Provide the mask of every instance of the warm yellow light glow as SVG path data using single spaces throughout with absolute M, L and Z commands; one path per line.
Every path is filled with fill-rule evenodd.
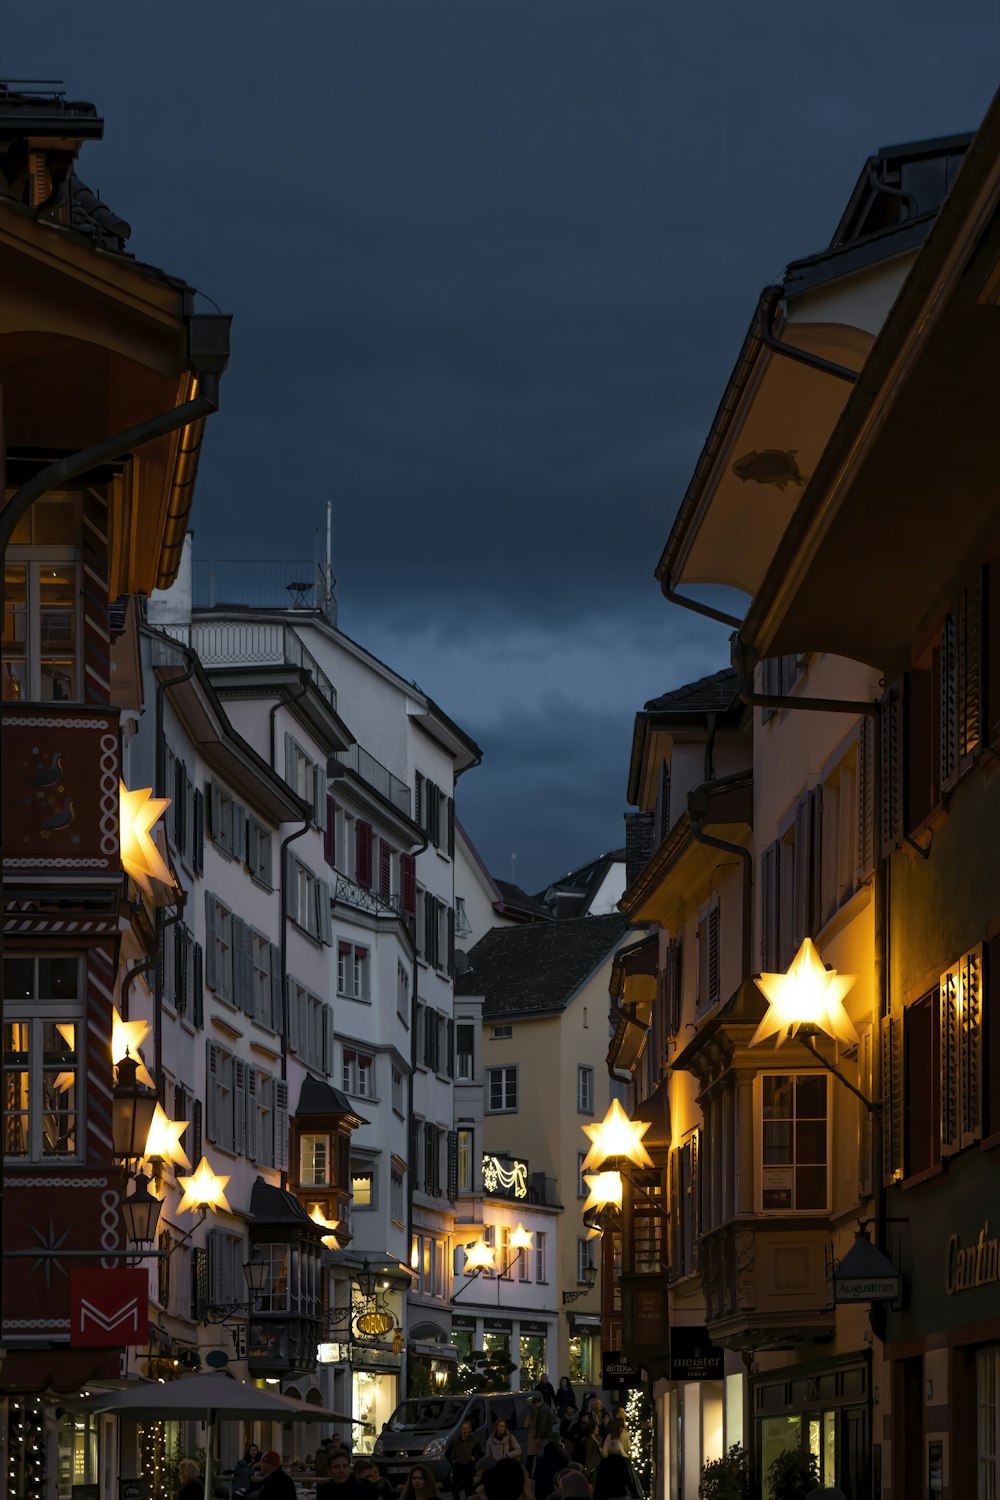
M 838 975 L 836 970 L 827 970 L 811 939 L 806 938 L 785 974 L 763 973 L 755 982 L 770 1004 L 751 1041 L 752 1046 L 775 1034 L 779 1046 L 802 1025 L 814 1026 L 848 1045 L 858 1042 L 857 1033 L 843 1005 L 844 997 L 857 980 L 854 975 Z
M 339 1221 L 327 1219 L 323 1214 L 321 1204 L 316 1202 L 311 1205 L 310 1219 L 320 1227 L 332 1232 L 323 1236 L 322 1242 L 325 1247 L 331 1249 L 338 1249 L 338 1243 L 334 1233 L 339 1226 Z
M 650 1127 L 649 1122 L 631 1122 L 617 1099 L 613 1101 L 604 1119 L 600 1124 L 581 1127 L 592 1143 L 580 1170 L 600 1168 L 607 1160 L 625 1158 L 638 1167 L 653 1167 L 653 1161 L 641 1139 Z
M 179 1175 L 177 1181 L 183 1190 L 183 1196 L 178 1208 L 178 1213 L 203 1208 L 231 1212 L 224 1190 L 230 1180 L 228 1175 L 216 1175 L 204 1155 L 192 1176 Z
M 191 1163 L 180 1143 L 180 1137 L 187 1128 L 188 1121 L 171 1122 L 158 1102 L 144 1149 L 144 1159 L 157 1158 L 169 1161 L 190 1171 Z
M 120 857 L 124 869 L 149 896 L 153 895 L 149 882 L 151 878 L 167 883 L 171 880 L 170 872 L 150 835 L 152 828 L 170 805 L 170 799 L 152 797 L 152 787 L 130 792 L 120 781 Z
M 475 1270 L 491 1271 L 495 1270 L 495 1253 L 493 1248 L 485 1243 L 485 1239 L 481 1238 L 470 1248 L 466 1247 L 464 1271 L 468 1274 Z
M 410 1267 L 414 1270 L 419 1269 L 420 1261 L 419 1245 L 417 1237 L 413 1236 L 411 1243 Z
M 525 1230 L 522 1223 L 519 1222 L 510 1237 L 510 1245 L 513 1249 L 520 1250 L 531 1250 L 533 1246 L 533 1233 Z
M 606 1171 L 596 1174 L 585 1174 L 583 1179 L 589 1190 L 589 1195 L 583 1206 L 582 1212 L 585 1216 L 590 1210 L 599 1210 L 612 1206 L 620 1210 L 622 1205 L 623 1184 L 621 1174 L 616 1171 Z
M 112 1047 L 112 1061 L 116 1066 L 128 1053 L 138 1064 L 137 1081 L 151 1088 L 155 1087 L 151 1076 L 142 1061 L 139 1049 L 143 1041 L 152 1029 L 149 1023 L 141 1018 L 134 1021 L 123 1021 L 117 1009 L 113 1008 Z

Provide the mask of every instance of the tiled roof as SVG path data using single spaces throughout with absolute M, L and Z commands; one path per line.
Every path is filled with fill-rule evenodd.
M 732 707 L 738 698 L 738 679 L 735 669 L 728 667 L 648 701 L 644 706 L 646 711 L 681 712 L 701 713 L 710 712 L 722 712 Z
M 491 930 L 470 950 L 468 967 L 456 977 L 456 994 L 484 995 L 484 1019 L 549 1014 L 562 1011 L 589 976 L 611 955 L 629 929 L 629 919 L 621 913 L 604 916 L 573 918 Z
M 492 877 L 502 897 L 504 908 L 513 913 L 522 913 L 541 920 L 552 920 L 553 914 L 541 901 L 525 892 L 521 887 L 511 882 Z

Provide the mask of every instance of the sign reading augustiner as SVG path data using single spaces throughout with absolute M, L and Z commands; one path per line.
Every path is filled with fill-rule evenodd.
M 997 1282 L 1000 1278 L 1000 1239 L 990 1236 L 990 1225 L 987 1219 L 979 1230 L 978 1238 L 972 1245 L 962 1248 L 958 1234 L 953 1232 L 948 1238 L 945 1249 L 945 1291 L 948 1295 Z

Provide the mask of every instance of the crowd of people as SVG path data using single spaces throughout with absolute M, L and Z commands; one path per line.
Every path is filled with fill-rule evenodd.
M 587 1392 L 578 1403 L 571 1382 L 563 1376 L 557 1389 L 543 1376 L 530 1397 L 523 1445 L 502 1418 L 482 1438 L 466 1420 L 444 1449 L 449 1468 L 447 1487 L 454 1500 L 643 1500 L 629 1460 L 630 1437 L 623 1408 L 607 1411 L 600 1396 Z M 353 1455 L 339 1434 L 321 1440 L 312 1464 L 316 1482 L 315 1500 L 437 1500 L 441 1490 L 431 1467 L 417 1461 L 398 1490 L 385 1477 L 377 1461 L 368 1455 Z M 297 1500 L 296 1480 L 275 1450 L 263 1452 L 252 1443 L 234 1468 L 231 1484 L 232 1500 Z M 203 1491 L 198 1464 L 186 1458 L 180 1466 L 178 1500 L 202 1500 Z

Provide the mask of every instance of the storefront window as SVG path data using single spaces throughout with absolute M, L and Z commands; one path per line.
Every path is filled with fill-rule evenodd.
M 594 1382 L 593 1363 L 593 1335 L 582 1331 L 573 1335 L 569 1341 L 569 1379 L 574 1385 L 581 1383 L 588 1384 Z
M 760 1467 L 764 1482 L 764 1500 L 773 1500 L 772 1492 L 767 1483 L 767 1477 L 772 1463 L 787 1449 L 798 1449 L 802 1444 L 802 1418 L 797 1415 L 764 1418 L 760 1425 Z
M 356 1453 L 371 1453 L 375 1439 L 379 1434 L 398 1404 L 398 1378 L 395 1372 L 378 1373 L 370 1371 L 356 1370 L 352 1376 L 354 1414 L 363 1425 L 354 1429 L 353 1447 Z
M 545 1369 L 545 1335 L 521 1335 L 520 1340 L 520 1366 L 519 1387 L 522 1391 L 534 1389 Z
M 511 1360 L 511 1339 L 509 1334 L 497 1332 L 485 1332 L 483 1340 L 483 1347 L 486 1353 L 493 1356 L 497 1361 L 490 1373 L 490 1377 L 496 1379 L 498 1388 L 510 1389 L 510 1372 L 504 1372 L 504 1365 L 510 1366 Z

